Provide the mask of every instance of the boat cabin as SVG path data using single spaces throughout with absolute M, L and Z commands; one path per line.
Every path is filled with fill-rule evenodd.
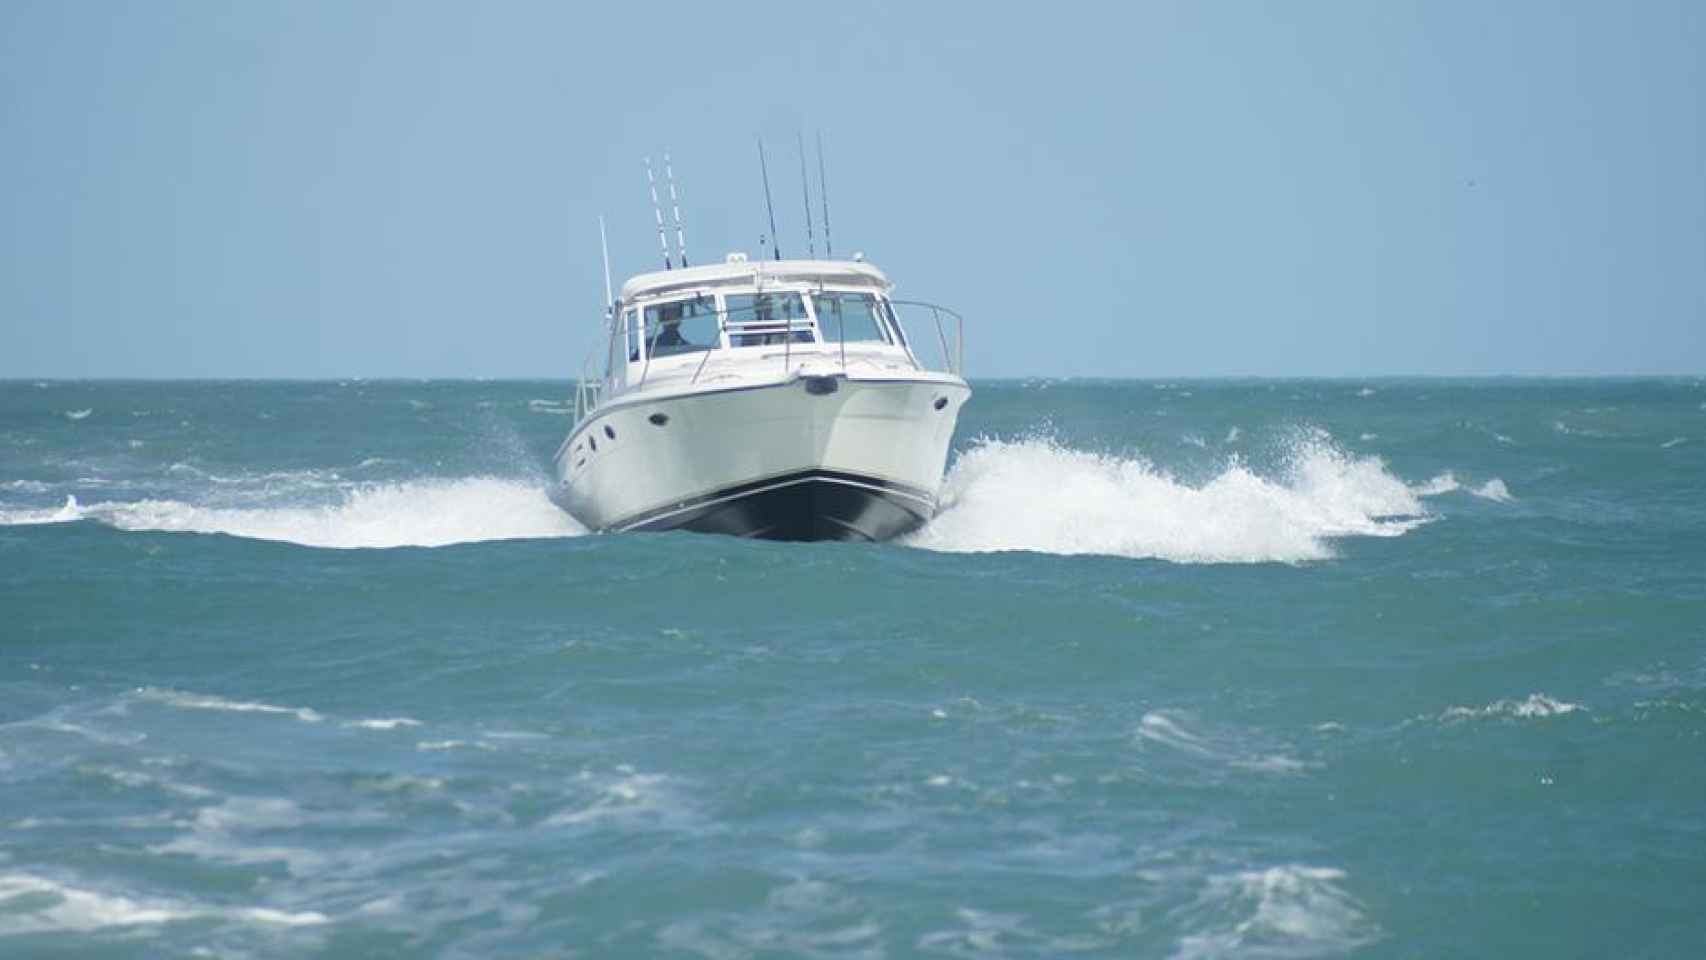
M 695 376 L 714 357 L 724 360 L 830 352 L 884 355 L 912 366 L 917 365 L 890 298 L 891 284 L 878 269 L 861 261 L 749 261 L 741 254 L 731 254 L 725 263 L 638 275 L 625 283 L 614 310 L 606 379 L 616 388 L 682 373 Z

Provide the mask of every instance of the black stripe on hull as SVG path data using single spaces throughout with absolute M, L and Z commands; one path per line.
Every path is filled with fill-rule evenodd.
M 874 478 L 832 471 L 808 471 L 728 488 L 687 503 L 644 515 L 619 525 L 620 529 L 647 531 L 686 530 L 753 538 L 799 541 L 848 540 L 882 541 L 916 529 L 933 513 L 934 499 L 920 490 Z

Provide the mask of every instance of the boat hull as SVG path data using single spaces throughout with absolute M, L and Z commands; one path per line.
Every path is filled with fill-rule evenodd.
M 557 459 L 559 481 L 552 497 L 589 527 L 598 530 L 686 530 L 782 540 L 886 540 L 915 528 L 931 518 L 959 407 L 970 394 L 963 381 L 949 377 L 874 380 L 835 376 L 800 376 L 768 384 L 656 397 L 640 397 L 595 411 L 567 440 Z

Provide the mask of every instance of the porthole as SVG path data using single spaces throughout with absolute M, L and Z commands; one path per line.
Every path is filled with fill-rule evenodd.
M 669 422 L 669 418 L 667 414 L 659 412 L 651 414 L 647 420 L 654 425 L 661 427 L 665 425 Z
M 596 436 L 589 435 L 587 439 L 592 452 L 597 452 Z
M 946 397 L 938 397 L 933 404 L 935 410 L 940 411 L 944 409 L 948 402 Z
M 608 439 L 613 441 L 616 437 L 616 434 L 612 426 L 605 424 L 603 430 Z

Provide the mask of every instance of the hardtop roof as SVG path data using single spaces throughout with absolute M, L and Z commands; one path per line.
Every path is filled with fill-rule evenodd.
M 780 283 L 821 283 L 835 285 L 868 286 L 887 292 L 893 286 L 877 267 L 862 261 L 822 260 L 739 260 L 635 275 L 623 283 L 620 300 L 627 302 L 658 297 L 681 290 L 709 287 Z

